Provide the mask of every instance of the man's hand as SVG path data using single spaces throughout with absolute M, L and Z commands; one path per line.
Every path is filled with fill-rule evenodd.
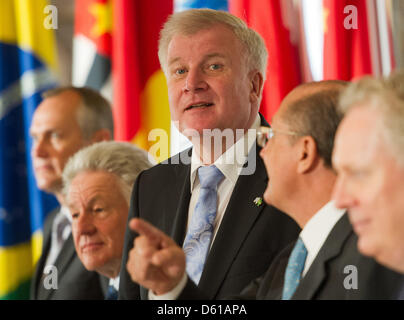
M 156 228 L 142 219 L 135 218 L 130 221 L 129 225 L 130 229 L 137 232 L 140 235 L 134 239 L 134 248 L 129 252 L 129 256 L 127 265 L 127 269 L 133 281 L 150 290 L 157 295 L 162 295 L 172 290 L 179 283 L 185 272 L 185 255 L 182 249 L 172 239 Z

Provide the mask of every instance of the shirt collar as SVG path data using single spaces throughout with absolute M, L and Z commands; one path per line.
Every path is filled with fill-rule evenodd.
M 319 210 L 307 223 L 304 227 L 300 234 L 300 236 L 304 243 L 308 252 L 312 255 L 316 256 L 331 231 L 346 211 L 345 209 L 339 209 L 335 207 L 334 201 L 330 201 Z
M 256 130 L 258 130 L 261 122 L 258 113 L 253 123 L 253 124 L 249 130 L 253 129 L 254 130 L 253 134 L 248 134 L 248 132 L 244 135 L 214 162 L 214 165 L 222 172 L 226 179 L 230 180 L 234 184 L 235 184 L 246 160 L 249 152 L 255 142 L 256 138 Z M 190 178 L 191 188 L 191 192 L 193 191 L 195 182 L 196 181 L 197 171 L 199 167 L 203 166 L 203 164 L 196 152 L 192 152 L 191 163 L 191 171 Z M 247 148 L 244 147 L 246 138 L 247 140 Z
M 118 292 L 119 290 L 120 277 L 119 275 L 115 278 L 110 278 L 109 283 L 109 285 L 114 287 Z
M 60 210 L 60 213 L 68 219 L 71 224 L 72 222 L 72 218 L 69 210 L 68 207 L 64 206 L 62 206 Z

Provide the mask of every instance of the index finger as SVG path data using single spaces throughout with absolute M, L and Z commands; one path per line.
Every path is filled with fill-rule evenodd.
M 130 220 L 129 224 L 129 228 L 134 231 L 136 231 L 139 235 L 144 236 L 151 240 L 165 238 L 166 236 L 164 233 L 149 223 L 144 220 L 140 218 L 134 218 Z

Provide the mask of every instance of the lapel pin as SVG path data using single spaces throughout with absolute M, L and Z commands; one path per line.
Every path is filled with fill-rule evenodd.
M 260 197 L 256 197 L 253 202 L 254 202 L 254 203 L 257 207 L 261 206 L 262 202 L 262 198 Z

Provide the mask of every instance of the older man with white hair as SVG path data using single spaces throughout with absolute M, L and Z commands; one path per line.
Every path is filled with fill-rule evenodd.
M 339 207 L 348 208 L 350 220 L 359 238 L 358 247 L 363 254 L 374 257 L 377 261 L 397 271 L 404 273 L 404 127 L 404 71 L 396 73 L 385 79 L 364 78 L 350 86 L 341 98 L 341 110 L 346 114 L 337 132 L 333 157 L 333 163 L 338 175 L 334 191 L 334 197 Z
M 83 149 L 74 155 L 68 162 L 63 172 L 64 192 L 67 204 L 72 216 L 72 229 L 74 242 L 78 256 L 87 270 L 95 271 L 111 279 L 107 295 L 107 299 L 116 299 L 119 286 L 119 271 L 121 266 L 122 252 L 132 186 L 139 173 L 152 166 L 146 152 L 129 143 L 112 141 L 98 143 Z

